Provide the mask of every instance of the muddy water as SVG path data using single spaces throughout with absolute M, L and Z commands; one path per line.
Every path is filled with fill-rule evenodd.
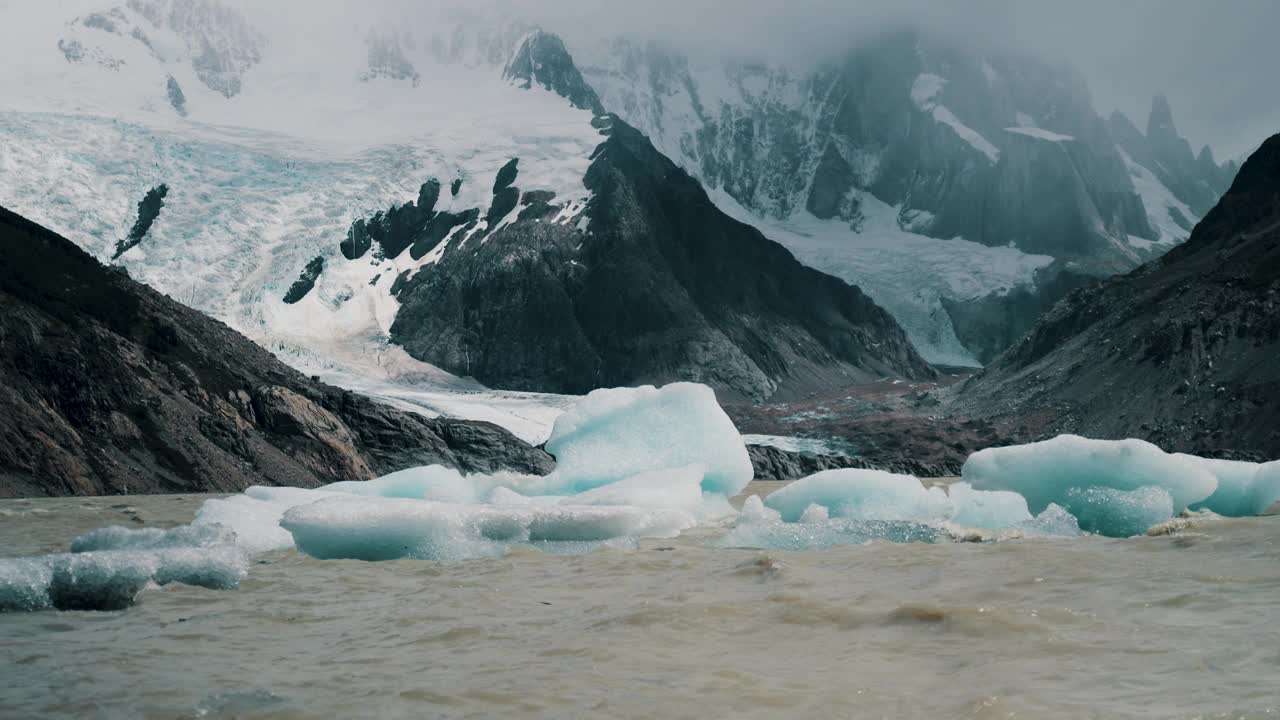
M 0 718 L 360 717 L 836 717 L 1021 718 L 1280 717 L 1280 517 L 1226 521 L 1168 538 L 1025 540 L 986 544 L 877 544 L 797 554 L 713 547 L 718 529 L 703 529 L 675 540 L 643 542 L 639 551 L 606 550 L 569 558 L 520 549 L 504 558 L 461 563 L 316 561 L 289 551 L 260 556 L 239 591 L 221 592 L 175 585 L 145 590 L 138 605 L 121 613 L 43 612 L 0 615 Z M 0 501 L 0 556 L 62 551 L 74 535 L 102 525 L 161 526 L 187 522 L 202 497 L 152 497 Z

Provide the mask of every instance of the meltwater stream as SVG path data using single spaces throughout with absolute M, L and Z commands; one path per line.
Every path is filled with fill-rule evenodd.
M 1162 537 L 1030 539 L 993 543 L 872 543 L 798 552 L 721 548 L 715 529 L 699 529 L 672 540 L 642 540 L 636 550 L 603 549 L 569 557 L 515 546 L 503 557 L 458 562 L 317 560 L 288 549 L 259 555 L 237 592 L 173 584 L 146 590 L 128 611 L 0 613 L 0 717 L 134 718 L 229 717 L 634 717 L 1263 718 L 1280 714 L 1280 517 L 1219 520 Z M 162 527 L 188 523 L 205 496 L 0 500 L 0 555 L 11 557 L 65 551 L 68 538 L 101 526 Z M 752 483 L 747 494 L 771 492 L 771 484 Z

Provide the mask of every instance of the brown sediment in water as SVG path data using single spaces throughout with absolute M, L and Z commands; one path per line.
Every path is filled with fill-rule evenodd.
M 806 552 L 718 548 L 707 531 L 640 543 L 639 551 L 609 550 L 562 557 L 522 548 L 502 557 L 457 563 L 320 561 L 286 550 L 259 555 L 238 591 L 216 591 L 177 584 L 144 590 L 137 605 L 123 612 L 0 613 L 1 715 L 17 717 L 188 717 L 201 708 L 235 708 L 229 715 L 310 718 L 395 716 L 690 717 L 957 717 L 1114 718 L 1265 715 L 1280 707 L 1280 692 L 1271 681 L 1280 632 L 1273 610 L 1280 572 L 1274 558 L 1280 523 L 1274 518 L 1226 519 L 1203 527 L 1191 545 L 1169 537 L 1016 541 L 981 545 L 879 543 Z M 61 551 L 76 534 L 104 525 L 161 526 L 188 523 L 204 496 L 135 496 L 0 501 L 0 556 Z

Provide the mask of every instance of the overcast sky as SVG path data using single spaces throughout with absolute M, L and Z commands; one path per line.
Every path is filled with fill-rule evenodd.
M 1280 25 L 1280 0 L 320 0 L 229 0 L 252 15 L 277 14 L 290 23 L 327 14 L 357 22 L 385 10 L 407 18 L 425 16 L 445 7 L 507 6 L 506 12 L 528 19 L 564 36 L 569 43 L 602 35 L 622 34 L 657 39 L 686 52 L 804 62 L 844 50 L 887 25 L 911 22 L 928 30 L 961 36 L 980 48 L 1027 52 L 1073 64 L 1088 80 L 1098 111 L 1105 116 L 1118 107 L 1144 129 L 1152 94 L 1161 90 L 1170 98 L 1177 125 L 1196 149 L 1208 142 L 1220 159 L 1248 152 L 1280 128 L 1280 51 L 1276 36 Z
M 830 0 L 510 0 L 527 13 L 542 15 L 542 23 L 568 37 L 602 32 L 644 34 L 687 48 L 745 55 L 764 52 L 776 58 L 801 58 L 839 49 L 891 22 L 910 21 L 968 38 L 983 47 L 1024 51 L 1072 63 L 1085 75 L 1101 114 L 1120 108 L 1144 129 L 1152 93 L 1165 91 L 1173 107 L 1176 123 L 1196 148 L 1209 142 L 1219 155 L 1233 156 L 1250 150 L 1280 127 L 1280 0 Z

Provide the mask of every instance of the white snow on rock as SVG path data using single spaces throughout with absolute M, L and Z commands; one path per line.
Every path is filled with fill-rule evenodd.
M 994 166 L 999 160 L 999 149 L 979 133 L 966 125 L 949 109 L 940 103 L 939 97 L 946 83 L 945 79 L 931 73 L 922 73 L 914 80 L 910 93 L 911 100 L 921 111 L 931 115 L 935 121 L 947 125 L 964 141 L 984 155 Z
M 1026 136 L 1051 142 L 1064 142 L 1076 140 L 1073 136 L 1061 134 L 1046 130 L 1033 126 L 1022 126 L 1018 127 L 1009 127 L 1004 129 L 1008 132 Z
M 1134 161 L 1124 149 L 1119 149 L 1122 158 L 1126 164 L 1136 191 L 1142 201 L 1151 225 L 1159 234 L 1159 238 L 1153 241 L 1133 236 L 1129 238 L 1130 244 L 1144 250 L 1150 250 L 1158 244 L 1164 251 L 1186 240 L 1191 232 L 1181 226 L 1176 219 L 1180 215 L 1191 228 L 1201 219 L 1186 204 L 1181 201 L 1147 168 Z
M 493 392 L 408 357 L 389 345 L 388 330 L 400 306 L 388 289 L 400 274 L 424 271 L 444 253 L 459 249 L 460 238 L 451 237 L 424 258 L 383 259 L 374 251 L 348 262 L 337 249 L 354 219 L 418 198 L 421 183 L 436 177 L 443 186 L 436 208 L 456 210 L 488 207 L 499 168 L 517 156 L 520 160 L 516 186 L 522 190 L 551 190 L 567 208 L 554 222 L 577 223 L 589 195 L 582 182 L 592 152 L 604 138 L 591 125 L 591 113 L 540 87 L 525 90 L 504 81 L 500 69 L 525 29 L 516 19 L 456 7 L 437 22 L 402 30 L 398 49 L 420 82 L 370 76 L 367 39 L 385 19 L 372 12 L 352 26 L 319 12 L 304 38 L 277 13 L 255 15 L 255 5 L 239 6 L 244 18 L 214 2 L 179 2 L 210 18 L 181 15 L 177 31 L 151 20 L 142 5 L 60 0 L 28 13 L 18 5 L 0 10 L 0 59 L 24 71 L 0 77 L 0 193 L 7 207 L 74 240 L 105 263 L 128 232 L 145 191 L 164 182 L 170 190 L 159 217 L 142 243 L 115 260 L 135 278 L 227 323 L 306 373 L 340 384 L 350 381 L 407 410 L 498 422 L 521 437 L 539 443 L 566 402 L 558 396 Z M 247 67 L 229 66 L 242 86 L 228 98 L 196 76 L 183 17 L 219 32 L 210 50 L 229 59 L 243 49 L 261 56 Z M 286 305 L 281 298 L 304 266 L 317 255 L 326 259 L 318 284 L 298 304 Z M 172 74 L 186 98 L 186 116 L 170 107 L 165 79 Z M 57 40 L 78 41 L 86 59 L 69 60 Z M 463 180 L 456 197 L 449 191 L 452 180 Z M 145 30 L 148 46 L 132 30 Z
M 1011 247 L 990 247 L 958 238 L 940 239 L 909 232 L 899 225 L 899 210 L 868 193 L 859 193 L 862 222 L 855 228 L 838 220 L 821 220 L 804 211 L 783 222 L 756 217 L 725 193 L 712 190 L 711 197 L 722 210 L 737 219 L 756 225 L 767 237 L 787 247 L 802 262 L 854 284 L 894 316 L 924 358 L 933 363 L 958 366 L 980 366 L 973 354 L 959 340 L 941 299 L 967 300 L 1032 284 L 1036 270 L 1053 262 L 1050 256 L 1028 254 Z

